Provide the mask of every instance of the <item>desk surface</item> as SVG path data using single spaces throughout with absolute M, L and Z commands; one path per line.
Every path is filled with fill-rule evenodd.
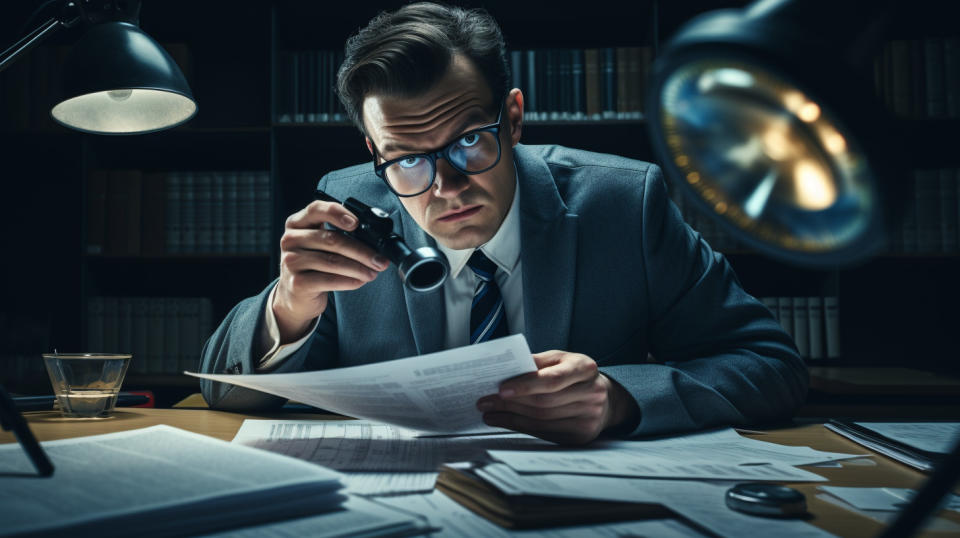
M 38 440 L 42 441 L 136 429 L 158 424 L 165 424 L 230 441 L 246 418 L 301 420 L 322 420 L 330 416 L 313 413 L 278 413 L 247 415 L 204 409 L 182 409 L 117 408 L 113 417 L 102 419 L 64 419 L 55 411 L 32 412 L 24 415 Z M 872 459 L 877 465 L 867 466 L 844 463 L 842 468 L 806 468 L 829 479 L 829 485 L 859 487 L 916 487 L 924 480 L 924 475 L 905 466 L 876 454 Z M 875 536 L 883 529 L 880 523 L 828 503 L 817 498 L 816 484 L 790 484 L 806 495 L 810 514 L 810 523 L 841 536 Z M 786 445 L 807 446 L 822 450 L 853 453 L 864 453 L 868 450 L 831 432 L 819 424 L 746 434 L 757 439 Z M 0 443 L 14 442 L 16 438 L 9 432 L 0 431 Z M 944 512 L 940 516 L 960 524 L 960 517 L 956 513 Z M 931 536 L 944 536 L 944 533 L 925 533 Z

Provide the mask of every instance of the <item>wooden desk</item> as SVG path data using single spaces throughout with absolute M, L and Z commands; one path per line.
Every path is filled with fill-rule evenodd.
M 165 424 L 230 441 L 246 418 L 301 420 L 323 420 L 332 416 L 313 413 L 275 413 L 255 415 L 246 415 L 203 409 L 175 409 L 117 408 L 113 417 L 105 419 L 63 419 L 57 412 L 49 411 L 26 413 L 26 417 L 36 437 L 42 441 L 130 430 L 158 424 Z M 924 475 L 905 466 L 879 455 L 874 455 L 875 466 L 862 466 L 846 464 L 841 468 L 806 468 L 829 479 L 829 485 L 865 487 L 917 487 L 924 479 Z M 884 528 L 879 523 L 823 501 L 817 498 L 816 484 L 789 484 L 805 494 L 811 516 L 808 522 L 840 536 L 862 537 L 875 536 Z M 865 453 L 866 449 L 831 432 L 819 424 L 746 434 L 757 439 L 786 445 L 807 446 L 822 450 L 853 453 Z M 15 438 L 8 432 L 0 432 L 0 443 L 14 442 Z M 956 513 L 944 512 L 940 516 L 960 524 L 960 517 Z M 946 536 L 946 533 L 928 533 L 923 536 Z

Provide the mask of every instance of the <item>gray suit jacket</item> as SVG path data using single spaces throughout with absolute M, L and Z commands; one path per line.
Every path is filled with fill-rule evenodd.
M 555 146 L 518 146 L 514 149 L 519 181 L 523 304 L 527 339 L 533 352 L 557 349 L 586 354 L 596 360 L 604 374 L 626 388 L 638 403 L 642 419 L 620 433 L 647 434 L 696 429 L 717 425 L 754 423 L 787 418 L 805 398 L 808 382 L 807 371 L 792 342 L 766 308 L 742 289 L 730 265 L 688 226 L 668 198 L 660 169 L 654 164 Z M 427 293 L 407 292 L 393 267 L 356 291 L 332 293 L 329 305 L 310 341 L 276 368 L 275 373 L 353 366 L 442 350 L 446 316 L 442 289 Z M 271 285 L 258 295 L 244 300 L 233 309 L 203 348 L 202 372 L 254 374 L 258 335 Z M 327 174 L 319 184 L 339 200 L 351 196 L 391 212 L 398 231 L 412 247 L 436 244 L 416 224 L 366 163 Z M 231 385 L 201 381 L 204 397 L 214 408 L 243 411 L 280 406 L 282 399 Z

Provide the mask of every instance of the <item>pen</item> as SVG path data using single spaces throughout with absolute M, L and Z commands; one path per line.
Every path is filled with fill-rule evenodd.
M 53 408 L 56 401 L 56 397 L 52 395 L 43 395 L 41 396 L 20 396 L 12 398 L 18 410 L 22 412 L 29 411 L 49 410 Z M 146 404 L 150 402 L 150 398 L 144 394 L 120 392 L 116 404 L 117 407 L 126 407 Z
M 54 467 L 41 446 L 33 435 L 22 415 L 16 408 L 6 390 L 0 385 L 0 427 L 5 430 L 12 430 L 19 443 L 24 449 L 40 476 L 46 477 L 53 475 Z

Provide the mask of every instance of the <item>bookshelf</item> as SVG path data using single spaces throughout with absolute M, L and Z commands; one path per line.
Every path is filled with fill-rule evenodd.
M 316 181 L 326 172 L 370 159 L 355 127 L 328 115 L 335 103 L 320 94 L 330 77 L 321 76 L 332 52 L 341 49 L 346 38 L 380 10 L 397 8 L 403 2 L 349 3 L 330 11 L 326 4 L 281 0 L 241 3 L 213 0 L 199 4 L 184 0 L 144 1 L 142 29 L 180 55 L 200 108 L 195 120 L 171 131 L 131 137 L 100 137 L 69 132 L 44 120 L 40 104 L 53 98 L 50 77 L 37 81 L 33 55 L 0 76 L 0 155 L 4 157 L 7 192 L 3 213 L 8 251 L 18 253 L 3 278 L 13 291 L 0 314 L 0 328 L 8 348 L 0 354 L 0 381 L 16 392 L 44 392 L 49 386 L 38 355 L 55 347 L 65 352 L 86 349 L 91 344 L 89 302 L 95 298 L 202 298 L 210 301 L 210 324 L 214 328 L 236 302 L 261 290 L 278 273 L 278 242 L 286 216 L 309 204 Z M 810 361 L 813 366 L 905 366 L 960 374 L 949 335 L 958 323 L 960 253 L 941 249 L 897 249 L 854 267 L 814 270 L 789 266 L 766 258 L 729 239 L 705 216 L 684 210 L 687 220 L 729 258 L 746 290 L 760 298 L 837 297 L 839 304 L 840 357 Z M 265 246 L 252 249 L 205 248 L 188 251 L 157 248 L 93 253 L 86 250 L 91 221 L 90 178 L 104 171 L 139 171 L 142 177 L 190 174 L 194 180 L 256 171 L 265 174 L 266 212 Z M 493 0 L 482 4 L 501 22 L 509 51 L 533 52 L 643 48 L 651 54 L 684 22 L 703 10 L 747 5 L 740 0 L 642 1 L 626 5 L 606 0 L 591 4 L 592 8 L 535 0 L 520 2 Z M 528 144 L 552 143 L 646 160 L 654 159 L 642 114 L 611 117 L 572 114 L 526 120 L 522 140 Z M 903 150 L 915 169 L 960 169 L 960 119 L 910 116 L 896 119 L 903 135 Z M 935 14 L 940 7 L 932 0 L 922 0 L 899 18 L 905 22 L 891 39 L 916 40 L 949 38 L 959 33 Z M 282 117 L 293 90 L 280 73 L 290 73 L 290 59 L 296 55 L 316 62 L 303 94 L 317 98 L 300 120 Z M 197 388 L 191 379 L 149 368 L 128 378 L 128 388 L 148 388 L 177 397 Z M 28 2 L 0 25 L 2 40 L 11 42 L 34 5 Z M 39 62 L 54 62 L 75 37 L 66 34 L 43 46 Z M 28 112 L 12 103 L 27 96 Z M 217 216 L 202 225 L 216 231 Z M 139 209 L 156 212 L 149 199 Z M 24 92 L 31 82 L 40 92 Z

